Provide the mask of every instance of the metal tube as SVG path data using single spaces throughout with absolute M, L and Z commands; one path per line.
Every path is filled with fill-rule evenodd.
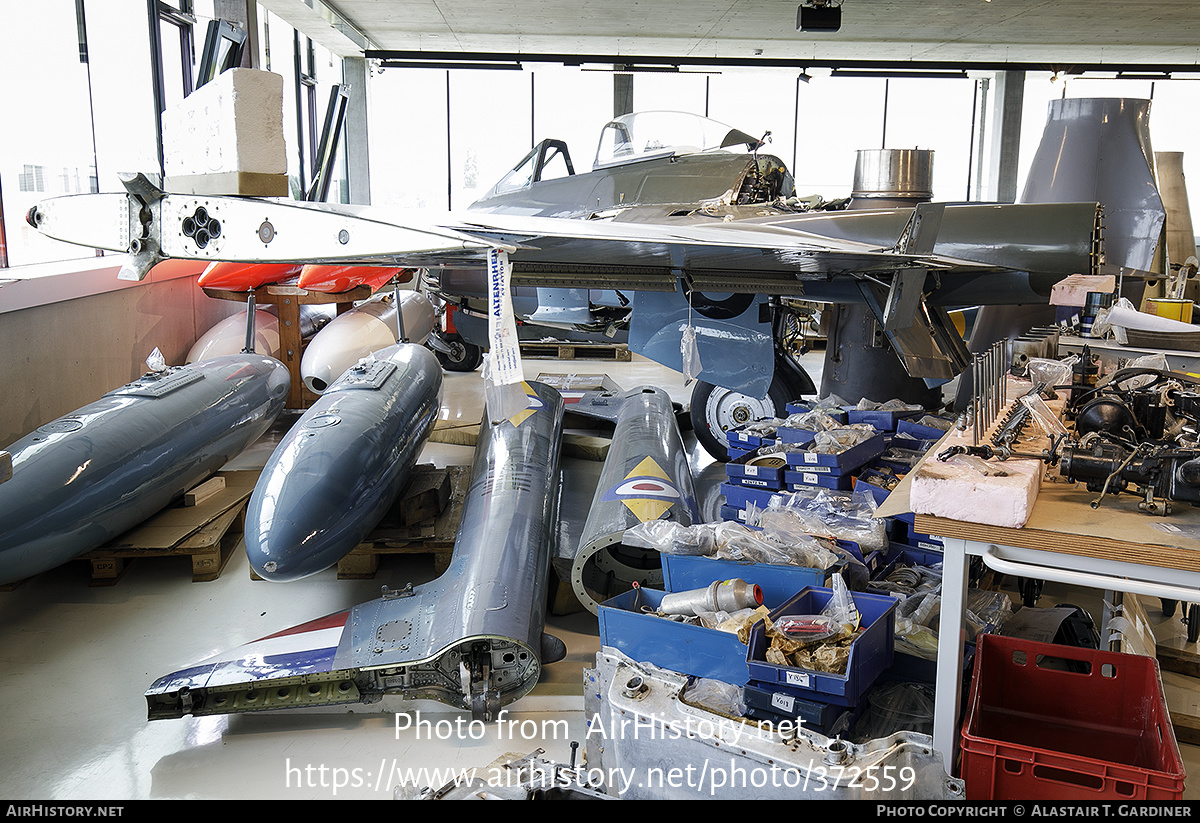
M 644 521 L 667 518 L 688 526 L 700 520 L 690 472 L 670 397 L 660 389 L 644 387 L 627 392 L 623 398 L 614 398 L 617 409 L 617 425 L 571 568 L 571 584 L 577 598 L 591 613 L 598 613 L 598 603 L 627 590 L 633 582 L 652 587 L 662 586 L 661 560 L 654 550 L 623 546 L 622 539 L 626 530 Z
M 761 587 L 736 578 L 731 580 L 715 581 L 707 587 L 664 595 L 659 605 L 659 611 L 668 614 L 698 615 L 701 611 L 710 612 L 721 611 L 730 612 L 762 605 L 763 597 Z

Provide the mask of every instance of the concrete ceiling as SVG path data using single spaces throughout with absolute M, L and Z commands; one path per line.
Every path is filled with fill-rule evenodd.
M 980 64 L 991 63 L 1068 66 L 1082 64 L 1179 66 L 1200 66 L 1200 3 L 1195 0 L 844 0 L 839 32 L 796 32 L 798 0 L 609 0 L 583 3 L 558 0 L 266 0 L 262 4 L 296 27 L 342 56 L 361 55 L 365 50 L 677 57 L 691 60 L 868 61 Z

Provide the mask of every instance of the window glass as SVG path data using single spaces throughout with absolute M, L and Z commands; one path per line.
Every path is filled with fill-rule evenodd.
M 608 72 L 582 70 L 578 68 L 548 65 L 538 65 L 534 71 L 534 122 L 532 139 L 535 143 L 547 138 L 565 141 L 576 173 L 590 171 L 601 129 L 613 115 L 613 75 Z
M 883 148 L 885 80 L 876 78 L 835 77 L 815 73 L 810 83 L 800 85 L 797 127 L 796 167 L 793 171 L 798 196 L 817 195 L 832 200 L 851 195 L 858 150 Z
M 446 101 L 447 71 L 433 69 L 384 69 L 370 77 L 368 107 L 369 160 L 372 204 L 444 210 L 448 207 L 447 176 Z M 516 163 L 524 152 L 517 152 L 508 159 L 508 168 Z
M 1029 168 L 1045 127 L 1050 101 L 1064 96 L 1072 98 L 1134 98 L 1151 100 L 1149 121 L 1152 149 L 1156 151 L 1182 151 L 1185 181 L 1194 233 L 1200 209 L 1200 150 L 1194 149 L 1195 135 L 1200 127 L 1200 83 L 1189 79 L 1156 80 L 1134 79 L 1096 79 L 1084 77 L 1063 77 L 1053 80 L 1050 73 L 1031 73 L 1026 78 L 1019 162 L 1018 192 L 1023 190 Z
M 721 73 L 708 76 L 708 116 L 758 138 L 771 133 L 762 152 L 776 156 L 790 169 L 795 165 L 795 104 L 797 83 L 795 71 L 752 71 L 722 68 Z
M 972 122 L 975 93 L 975 81 L 965 78 L 893 78 L 888 81 L 888 92 L 885 149 L 933 149 L 932 183 L 934 200 L 959 201 L 966 199 L 972 153 Z
M 532 96 L 531 75 L 522 71 L 488 70 L 451 70 L 449 74 L 449 100 L 451 209 L 464 209 L 484 194 L 528 152 L 536 141 L 532 135 Z
M 681 72 L 633 72 L 633 112 L 660 111 L 679 111 L 705 115 L 707 98 L 706 74 Z
M 92 256 L 92 250 L 51 240 L 29 227 L 25 220 L 26 211 L 41 200 L 60 195 L 97 191 L 95 154 L 92 139 L 91 104 L 88 93 L 88 64 L 81 62 L 74 2 L 57 1 L 37 4 L 5 3 L 0 9 L 0 77 L 8 78 L 0 87 L 0 110 L 9 114 L 7 127 L 0 129 L 0 191 L 3 197 L 4 235 L 9 266 Z

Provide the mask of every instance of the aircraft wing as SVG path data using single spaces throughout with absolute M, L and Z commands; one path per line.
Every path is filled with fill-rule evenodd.
M 673 291 L 681 279 L 711 290 L 778 293 L 803 293 L 803 284 L 847 276 L 867 277 L 914 269 L 951 274 L 1015 269 L 1060 277 L 1093 271 L 1097 203 L 945 207 L 934 234 L 954 241 L 903 245 L 903 235 L 911 226 L 915 210 L 805 215 L 724 221 L 700 217 L 689 221 L 649 222 L 615 219 L 565 219 L 506 214 L 441 214 L 255 198 L 169 194 L 161 192 L 139 175 L 126 181 L 127 194 L 73 195 L 44 201 L 29 212 L 28 221 L 46 235 L 72 243 L 130 253 L 123 279 L 141 279 L 154 263 L 167 258 L 235 262 L 351 263 L 410 267 L 483 266 L 489 248 L 506 249 L 513 266 L 513 284 Z

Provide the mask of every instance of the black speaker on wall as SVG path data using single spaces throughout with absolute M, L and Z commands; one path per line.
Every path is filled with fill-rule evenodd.
M 798 8 L 797 31 L 839 31 L 841 22 L 841 6 L 811 6 L 803 5 Z

